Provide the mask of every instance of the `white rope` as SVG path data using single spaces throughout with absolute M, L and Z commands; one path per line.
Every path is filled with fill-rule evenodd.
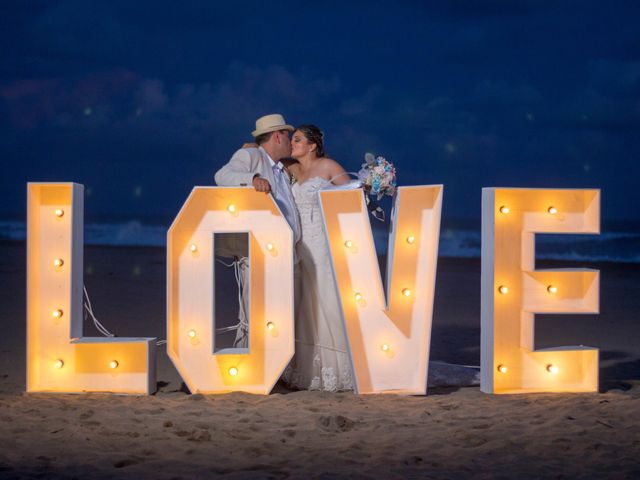
M 228 264 L 219 259 L 216 259 L 217 262 L 229 268 L 234 267 L 234 275 L 238 288 L 238 302 L 240 311 L 238 324 L 226 327 L 216 328 L 216 332 L 225 333 L 240 329 L 247 331 L 249 326 L 247 319 L 247 314 L 243 300 L 244 290 L 245 286 L 243 282 L 241 269 L 243 264 L 246 260 L 246 257 L 236 258 L 232 263 Z M 234 341 L 234 348 L 244 340 L 245 336 L 241 336 Z
M 472 365 L 465 365 L 450 363 L 441 361 L 433 360 L 434 361 L 430 361 L 430 363 L 434 363 L 442 365 L 454 366 L 459 367 L 474 369 L 480 369 L 480 366 Z
M 94 324 L 97 330 L 103 335 L 110 338 L 116 337 L 116 335 L 109 332 L 107 328 L 102 325 L 93 312 L 92 307 L 89 296 L 87 291 L 86 286 L 83 285 L 84 299 L 84 319 L 87 320 L 89 316 Z M 168 342 L 165 340 L 159 340 L 156 342 L 156 346 L 160 346 L 165 344 Z
M 228 264 L 227 264 L 221 260 L 217 258 L 216 259 L 215 261 L 227 267 L 233 267 L 236 261 L 234 260 L 232 263 Z
M 84 303 L 85 313 L 84 318 L 90 317 L 98 331 L 107 337 L 114 337 L 115 335 L 109 332 L 99 321 L 95 316 L 93 312 L 91 304 L 86 287 L 83 284 L 84 297 L 85 301 Z

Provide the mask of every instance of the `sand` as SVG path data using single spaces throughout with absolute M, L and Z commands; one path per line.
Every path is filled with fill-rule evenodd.
M 583 344 L 601 348 L 601 393 L 587 394 L 485 395 L 476 387 L 431 387 L 427 396 L 357 395 L 347 393 L 291 392 L 279 385 L 269 397 L 239 393 L 207 396 L 188 394 L 162 347 L 158 354 L 158 392 L 152 396 L 69 395 L 25 394 L 25 245 L 19 242 L 0 242 L 0 298 L 3 332 L 0 336 L 0 478 L 210 478 L 329 478 L 343 476 L 362 478 L 640 478 L 640 268 L 634 264 L 546 262 L 540 266 L 588 267 L 601 269 L 601 315 L 537 316 L 536 347 Z M 85 280 L 97 317 L 118 336 L 165 336 L 165 249 L 89 247 L 85 249 Z M 436 361 L 467 365 L 479 365 L 480 307 L 480 268 L 478 259 L 439 259 L 430 359 Z M 85 335 L 97 335 L 92 325 L 85 325 Z

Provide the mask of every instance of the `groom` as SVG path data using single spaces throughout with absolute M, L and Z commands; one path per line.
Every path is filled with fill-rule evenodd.
M 256 128 L 252 133 L 258 147 L 243 148 L 236 151 L 228 163 L 215 173 L 215 183 L 220 186 L 243 186 L 252 185 L 258 192 L 271 193 L 293 231 L 295 244 L 300 239 L 300 230 L 298 216 L 291 191 L 287 172 L 283 170 L 284 165 L 279 160 L 283 158 L 289 157 L 291 153 L 291 145 L 289 133 L 295 129 L 290 125 L 286 124 L 283 116 L 279 114 L 271 114 L 259 118 L 256 122 Z
M 235 152 L 227 164 L 215 173 L 215 181 L 218 186 L 245 186 L 252 185 L 256 191 L 271 194 L 291 228 L 293 233 L 294 247 L 294 312 L 296 312 L 300 290 L 299 286 L 300 278 L 298 263 L 298 257 L 295 251 L 295 246 L 300 239 L 301 233 L 299 218 L 291 190 L 288 174 L 283 169 L 284 165 L 279 161 L 283 158 L 289 157 L 291 153 L 291 145 L 289 134 L 295 129 L 290 125 L 286 124 L 284 117 L 279 114 L 270 114 L 256 120 L 256 127 L 252 134 L 258 147 L 243 148 Z M 240 306 L 240 320 L 238 332 L 234 346 L 246 348 L 248 343 L 247 323 L 244 319 L 243 311 L 248 312 L 248 295 L 242 295 L 244 304 Z M 242 276 L 248 279 L 248 271 L 247 262 L 241 259 L 240 263 Z

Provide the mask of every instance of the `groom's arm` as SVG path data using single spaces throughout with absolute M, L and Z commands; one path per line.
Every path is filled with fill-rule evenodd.
M 250 154 L 247 150 L 242 149 L 235 152 L 229 162 L 216 172 L 215 177 L 215 183 L 219 186 L 245 186 L 252 185 L 253 179 L 257 174 L 255 171 L 255 166 Z

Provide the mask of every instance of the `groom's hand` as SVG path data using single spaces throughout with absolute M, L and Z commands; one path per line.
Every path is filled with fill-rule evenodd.
M 271 189 L 269 182 L 265 179 L 258 176 L 257 176 L 253 178 L 252 184 L 254 187 L 256 191 L 261 192 L 268 193 L 272 190 Z

